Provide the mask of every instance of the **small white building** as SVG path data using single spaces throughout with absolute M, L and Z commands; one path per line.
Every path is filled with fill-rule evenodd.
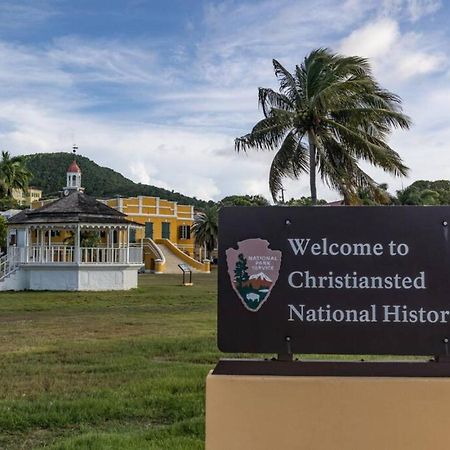
M 143 226 L 128 220 L 126 215 L 83 193 L 81 186 L 81 171 L 74 160 L 67 172 L 67 184 L 62 197 L 37 209 L 22 211 L 8 220 L 8 242 L 7 253 L 0 258 L 0 290 L 125 290 L 137 287 L 137 272 L 143 265 L 142 245 L 130 244 L 130 231 Z

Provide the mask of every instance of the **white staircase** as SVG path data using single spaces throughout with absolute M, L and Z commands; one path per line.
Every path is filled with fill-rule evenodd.
M 0 282 L 2 281 L 11 274 L 17 270 L 18 266 L 17 260 L 14 256 L 13 254 L 7 255 L 8 254 L 3 254 L 0 258 Z
M 5 254 L 0 257 L 0 291 L 15 290 L 20 290 L 22 283 L 22 277 L 20 273 L 20 267 L 18 258 L 16 258 L 14 253 L 10 253 L 9 255 Z
M 150 238 L 144 238 L 143 243 L 143 245 L 144 249 L 148 249 L 155 258 L 156 259 L 158 259 L 162 261 L 162 263 L 165 263 L 165 257 L 164 255 L 157 244 Z
M 165 261 L 164 268 L 164 273 L 175 273 L 179 274 L 182 273 L 177 264 L 186 264 L 186 261 L 183 260 L 176 255 L 163 243 L 158 242 L 157 246 L 161 252 L 164 256 Z M 200 272 L 200 271 L 192 267 L 191 266 L 192 272 Z

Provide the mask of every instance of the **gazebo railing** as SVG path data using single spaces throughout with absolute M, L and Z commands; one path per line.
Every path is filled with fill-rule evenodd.
M 62 264 L 66 263 L 97 264 L 141 264 L 143 260 L 142 251 L 142 247 L 79 247 L 79 255 L 77 255 L 77 247 L 66 245 L 36 246 L 36 245 L 25 248 L 15 247 L 9 250 L 13 250 L 14 260 L 18 263 L 38 263 L 47 264 L 55 263 Z
M 129 249 L 129 263 L 139 264 L 143 262 L 143 248 L 140 246 L 130 246 Z
M 85 263 L 127 263 L 127 248 L 123 247 L 122 248 L 94 247 L 81 247 L 80 250 L 80 262 Z
M 53 245 L 51 246 L 28 246 L 28 263 L 73 263 L 75 260 L 75 246 L 59 245 Z

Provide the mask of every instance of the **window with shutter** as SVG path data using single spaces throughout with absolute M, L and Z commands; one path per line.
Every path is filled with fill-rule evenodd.
M 163 222 L 162 225 L 162 238 L 165 239 L 170 239 L 170 223 L 166 222 Z
M 188 225 L 183 225 L 179 226 L 179 236 L 178 234 L 179 239 L 183 239 L 185 240 L 190 239 L 190 226 Z
M 151 222 L 146 222 L 145 225 L 145 237 L 151 239 L 153 239 L 153 223 Z

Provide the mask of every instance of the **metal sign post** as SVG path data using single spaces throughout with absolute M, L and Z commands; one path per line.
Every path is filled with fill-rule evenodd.
M 191 286 L 193 285 L 192 278 L 192 271 L 191 267 L 186 264 L 177 264 L 181 271 L 182 269 L 183 276 L 183 280 L 182 285 L 185 286 Z M 187 281 L 187 277 L 189 277 L 189 281 Z

